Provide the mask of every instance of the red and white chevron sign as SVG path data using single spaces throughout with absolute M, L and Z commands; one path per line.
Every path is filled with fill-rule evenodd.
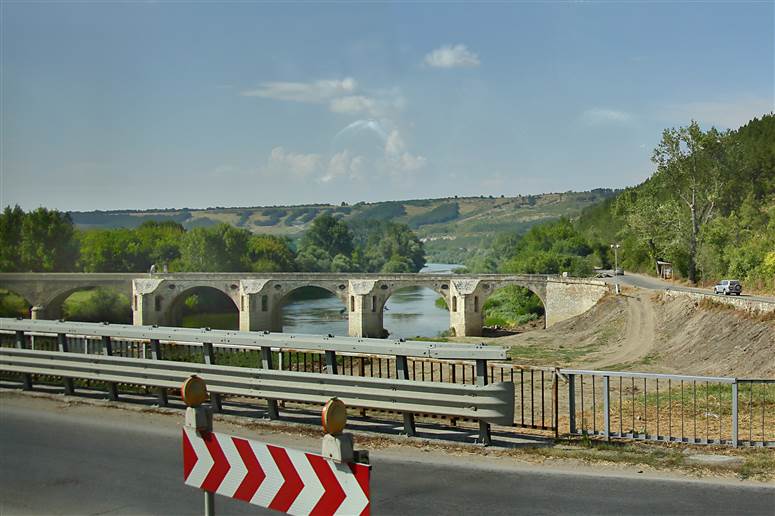
M 370 515 L 369 485 L 370 467 L 363 464 L 339 464 L 322 456 L 213 432 L 207 432 L 199 436 L 194 429 L 183 428 L 183 460 L 185 484 L 215 493 L 294 515 Z

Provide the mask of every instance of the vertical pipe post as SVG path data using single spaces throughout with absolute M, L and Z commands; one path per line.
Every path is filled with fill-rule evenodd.
M 64 353 L 69 352 L 67 339 L 65 333 L 57 333 L 58 348 L 59 352 Z M 63 383 L 66 396 L 67 395 L 72 395 L 74 392 L 73 378 L 63 378 Z
M 110 336 L 102 336 L 102 342 L 103 354 L 106 356 L 113 356 L 113 350 L 111 338 Z M 106 387 L 107 387 L 109 396 L 112 401 L 118 401 L 118 395 L 117 384 L 114 382 L 106 382 Z
M 338 370 L 335 351 L 326 350 L 325 353 L 325 374 L 332 374 L 334 375 L 338 374 Z
M 733 448 L 738 446 L 738 384 L 736 378 L 732 386 L 732 415 L 731 413 L 732 421 L 732 432 L 731 439 Z
M 162 360 L 162 354 L 160 346 L 160 343 L 158 339 L 150 339 L 151 348 L 152 360 Z M 158 396 L 159 406 L 168 406 L 168 400 L 167 389 L 163 387 L 159 387 L 157 393 L 158 391 Z M 145 352 L 145 345 L 143 341 L 143 352 Z
M 203 348 L 203 352 L 204 360 L 205 364 L 210 365 L 216 365 L 216 360 L 214 350 L 212 343 L 206 342 L 202 344 Z M 218 413 L 222 412 L 222 401 L 220 395 L 216 393 L 210 393 L 211 403 L 212 408 L 213 412 Z
M 25 349 L 25 335 L 23 331 L 16 331 L 16 349 Z M 32 390 L 32 376 L 28 373 L 22 374 L 23 388 L 25 390 Z
M 553 376 L 552 389 L 552 408 L 553 412 L 552 423 L 553 421 L 555 439 L 559 438 L 559 368 L 555 368 Z
M 604 435 L 607 441 L 610 441 L 610 437 L 611 432 L 610 425 L 610 379 L 607 375 L 603 377 L 604 399 Z
M 481 386 L 487 385 L 487 361 L 484 359 L 476 359 L 476 385 Z M 479 419 L 479 437 L 483 445 L 488 446 L 491 444 L 491 432 L 490 423 Z
M 396 378 L 400 380 L 409 380 L 409 374 L 407 357 L 399 355 L 396 358 Z M 403 412 L 404 430 L 406 435 L 412 437 L 416 435 L 416 431 L 414 414 L 410 412 Z
M 261 355 L 261 367 L 265 370 L 272 370 L 272 354 L 271 347 L 267 346 L 263 346 L 260 351 Z M 273 420 L 279 419 L 279 413 L 277 400 L 273 399 L 267 399 L 267 407 L 269 418 Z
M 575 403 L 575 374 L 568 374 L 568 392 L 569 414 L 569 434 L 576 434 L 576 426 Z

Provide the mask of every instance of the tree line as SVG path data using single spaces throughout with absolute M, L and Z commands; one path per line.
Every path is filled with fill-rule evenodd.
M 327 214 L 317 217 L 297 245 L 286 237 L 257 234 L 223 223 L 214 226 L 186 229 L 175 221 L 146 221 L 135 228 L 95 229 L 78 230 L 67 213 L 41 208 L 27 212 L 18 207 L 8 206 L 0 215 L 0 272 L 148 272 L 154 263 L 159 271 L 166 267 L 169 272 L 393 272 L 416 272 L 426 264 L 423 244 L 406 225 L 385 222 L 353 223 L 352 227 L 335 217 Z

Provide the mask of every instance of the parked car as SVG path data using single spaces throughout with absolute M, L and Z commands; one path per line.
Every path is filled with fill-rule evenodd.
M 740 296 L 742 291 L 742 286 L 738 280 L 732 280 L 724 279 L 726 280 L 721 280 L 718 284 L 714 286 L 714 294 L 735 295 Z
M 614 274 L 617 275 L 615 276 L 624 275 L 624 271 L 623 268 L 620 267 L 615 269 Z

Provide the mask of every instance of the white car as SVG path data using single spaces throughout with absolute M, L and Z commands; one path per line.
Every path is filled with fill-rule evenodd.
M 714 286 L 714 294 L 733 295 L 740 296 L 742 291 L 742 286 L 738 280 L 726 280 L 721 280 L 718 284 Z

